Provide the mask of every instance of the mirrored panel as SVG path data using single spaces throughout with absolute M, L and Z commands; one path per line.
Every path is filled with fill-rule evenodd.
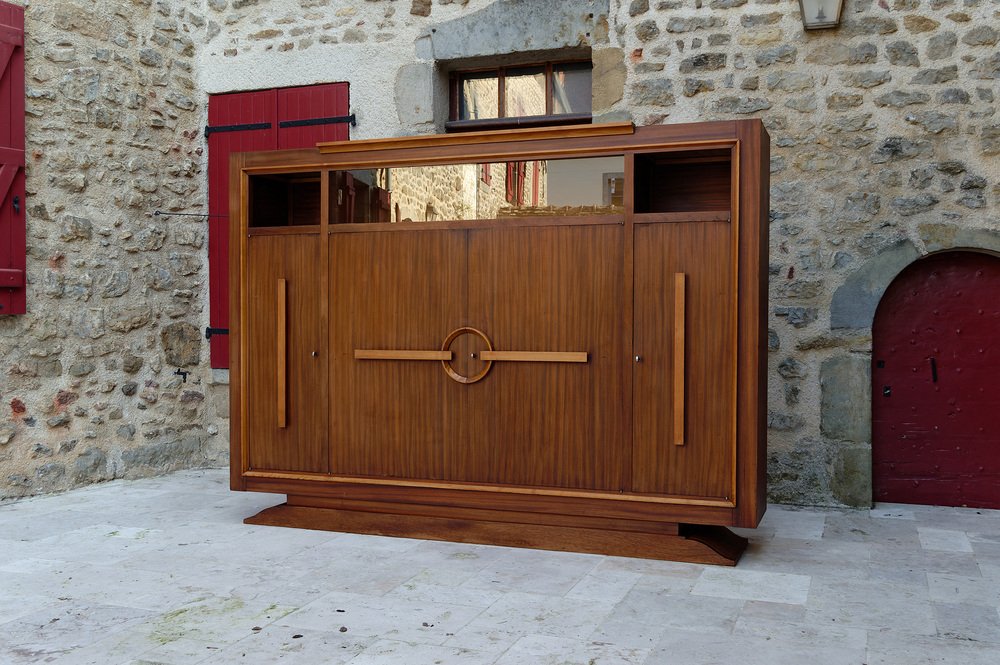
M 490 220 L 509 218 L 624 214 L 624 158 L 620 156 L 553 160 L 539 160 L 370 169 L 330 172 L 330 223 L 397 223 Z

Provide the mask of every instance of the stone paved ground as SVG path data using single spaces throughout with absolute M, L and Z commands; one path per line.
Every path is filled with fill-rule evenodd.
M 158 479 L 112 482 L 62 494 L 0 505 L 0 663 L 100 664 L 138 663 L 475 664 L 727 663 L 781 665 L 990 664 L 1000 663 L 1000 511 L 881 505 L 871 512 L 799 509 L 772 505 L 741 564 L 734 569 L 608 557 L 246 526 L 241 519 L 278 500 L 274 495 L 229 493 L 225 470 L 182 472 Z

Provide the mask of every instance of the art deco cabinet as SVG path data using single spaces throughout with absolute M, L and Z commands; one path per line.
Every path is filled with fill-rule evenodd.
M 231 184 L 232 488 L 287 494 L 287 501 L 247 520 L 256 523 L 730 564 L 736 563 L 746 541 L 724 527 L 755 527 L 765 510 L 765 339 L 769 138 L 758 120 L 634 128 L 627 123 L 318 144 L 316 149 L 234 155 Z

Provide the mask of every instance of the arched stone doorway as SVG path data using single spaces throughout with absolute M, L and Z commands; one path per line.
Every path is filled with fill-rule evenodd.
M 1000 327 L 1000 259 L 983 252 L 947 251 L 912 262 L 892 281 L 878 305 L 872 328 L 872 464 L 874 501 L 1000 508 L 1000 431 L 995 426 L 995 414 L 1000 412 L 1000 347 L 996 343 Z

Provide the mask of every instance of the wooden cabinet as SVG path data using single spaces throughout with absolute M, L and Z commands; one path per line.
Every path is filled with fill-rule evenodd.
M 757 120 L 643 128 L 609 125 L 322 144 L 315 150 L 239 154 L 232 163 L 233 342 L 239 351 L 232 370 L 232 488 L 286 493 L 289 501 L 249 518 L 249 522 L 734 564 L 746 543 L 724 527 L 754 527 L 764 512 L 764 366 L 767 223 L 767 135 Z M 502 174 L 520 174 L 516 190 L 531 194 L 512 197 Z

